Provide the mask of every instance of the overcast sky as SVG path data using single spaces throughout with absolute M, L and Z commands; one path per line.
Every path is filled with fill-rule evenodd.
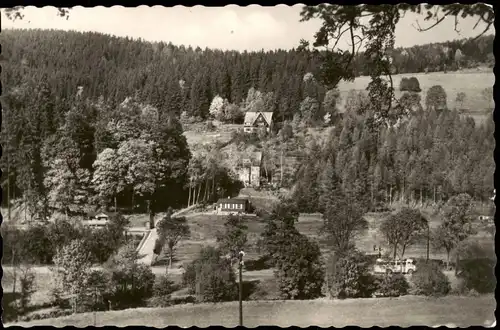
M 171 42 L 176 45 L 187 45 L 222 49 L 247 50 L 255 50 L 288 49 L 297 47 L 301 38 L 311 40 L 321 23 L 317 21 L 299 23 L 302 5 L 288 6 L 263 7 L 256 5 L 241 7 L 232 5 L 224 7 L 205 7 L 201 6 L 189 7 L 180 6 L 170 7 L 156 6 L 152 7 L 142 6 L 134 8 L 126 8 L 121 6 L 85 8 L 78 6 L 71 10 L 69 19 L 57 17 L 57 10 L 53 7 L 36 8 L 31 6 L 24 9 L 25 19 L 12 22 L 2 15 L 2 28 L 32 28 L 92 31 L 119 36 L 126 36 L 153 41 Z M 454 18 L 449 18 L 435 28 L 427 32 L 418 32 L 413 25 L 418 18 L 422 28 L 432 23 L 423 22 L 423 17 L 409 12 L 400 21 L 396 30 L 396 46 L 406 46 L 451 40 L 459 38 L 472 37 L 480 33 L 485 25 L 480 25 L 474 30 L 475 19 L 461 20 L 459 27 L 460 35 L 454 30 Z M 490 33 L 495 33 L 492 26 Z

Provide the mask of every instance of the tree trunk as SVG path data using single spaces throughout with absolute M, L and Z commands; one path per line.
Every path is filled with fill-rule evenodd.
M 448 271 L 450 267 L 450 261 L 449 263 L 450 256 L 450 252 L 452 251 L 448 250 L 447 251 L 447 257 L 446 266 Z
M 405 184 L 405 178 L 403 175 L 403 179 L 402 194 L 402 201 L 405 202 L 405 195 L 406 191 L 405 187 L 406 189 Z
M 198 191 L 196 199 L 196 204 L 200 203 L 199 202 L 200 195 L 201 193 L 202 183 L 200 183 L 198 187 Z
M 373 206 L 374 194 L 374 189 L 373 184 L 372 182 L 371 189 L 371 203 Z
M 155 224 L 154 221 L 154 213 L 152 212 L 151 201 L 152 200 L 148 200 L 147 202 L 147 206 L 148 210 L 149 218 L 150 229 L 154 229 Z
M 115 195 L 114 200 L 114 212 L 117 212 L 117 199 Z
M 283 175 L 283 151 L 281 152 L 280 163 L 280 173 L 281 171 L 280 178 L 280 184 L 282 187 Z
M 405 252 L 406 244 L 403 244 L 401 254 L 401 260 L 403 257 Z
M 204 198 L 204 201 L 207 201 L 208 199 L 208 186 L 209 188 L 208 181 L 209 183 L 208 179 L 208 177 L 205 182 Z
M 459 275 L 458 274 L 459 264 L 459 254 L 457 250 L 456 254 L 456 258 L 455 271 L 455 276 Z
M 213 176 L 212 179 L 212 185 L 211 194 L 210 198 L 213 198 L 215 194 L 215 176 Z
M 10 160 L 9 162 L 10 157 L 8 155 L 7 160 L 8 163 L 7 168 L 7 200 L 8 212 L 8 216 L 9 222 L 11 219 L 10 194 Z
M 188 190 L 189 188 L 188 203 L 188 207 L 192 206 L 191 205 L 191 185 L 189 185 Z
M 389 194 L 390 200 L 390 205 L 392 205 L 392 184 L 390 187 L 390 196 Z
M 15 251 L 13 251 L 12 258 L 11 262 L 13 270 L 13 284 L 12 293 L 14 301 L 15 303 L 16 299 L 16 291 L 17 273 L 17 268 L 15 264 Z M 18 309 L 16 305 L 16 312 L 15 318 L 16 316 L 16 321 L 18 321 L 18 313 L 17 311 Z
M 169 247 L 169 261 L 168 268 L 170 269 L 172 268 L 173 258 L 173 248 Z
M 393 258 L 396 259 L 397 253 L 397 245 L 395 245 L 394 248 Z
M 420 188 L 420 204 L 422 207 L 423 203 L 423 190 L 424 189 Z

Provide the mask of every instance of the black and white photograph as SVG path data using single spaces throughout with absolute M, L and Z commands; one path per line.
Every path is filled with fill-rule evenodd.
M 359 326 L 496 327 L 495 174 L 494 68 L 495 8 L 487 3 L 423 4 L 306 4 L 194 6 L 120 6 L 70 7 L 0 6 L 1 151 L 2 323 L 5 327 L 51 326 L 246 327 L 268 326 L 331 327 Z

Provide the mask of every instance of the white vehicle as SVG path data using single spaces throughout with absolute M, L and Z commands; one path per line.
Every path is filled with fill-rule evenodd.
M 412 259 L 395 260 L 389 261 L 381 259 L 377 259 L 374 268 L 374 273 L 396 273 L 411 274 L 416 271 L 416 261 Z

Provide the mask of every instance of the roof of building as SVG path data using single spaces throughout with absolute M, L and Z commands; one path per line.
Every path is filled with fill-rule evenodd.
M 273 112 L 259 112 L 249 111 L 245 113 L 244 126 L 253 125 L 259 116 L 259 114 L 262 114 L 267 124 L 270 125 L 272 120 Z
M 231 203 L 238 204 L 247 203 L 248 201 L 248 199 L 240 198 L 229 198 L 225 199 L 220 199 L 216 202 L 219 203 Z
M 83 224 L 88 225 L 105 225 L 110 221 L 106 220 L 102 220 L 93 219 L 89 220 L 83 220 Z
M 98 212 L 89 212 L 87 215 L 90 217 L 94 217 L 92 218 L 99 217 L 110 217 L 116 215 L 116 213 L 114 212 L 100 211 Z
M 262 152 L 252 152 L 248 154 L 248 157 L 243 158 L 242 163 L 243 161 L 243 164 L 250 162 L 252 165 L 256 166 L 260 166 L 260 165 L 262 161 Z

